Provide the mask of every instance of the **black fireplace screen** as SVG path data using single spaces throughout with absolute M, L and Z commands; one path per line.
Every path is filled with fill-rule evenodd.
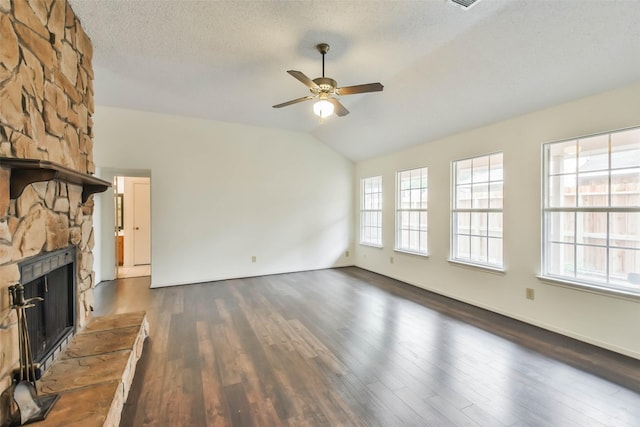
M 35 307 L 27 309 L 26 314 L 32 354 L 35 363 L 40 363 L 51 356 L 59 346 L 60 342 L 74 332 L 75 310 L 75 247 L 39 255 L 20 264 L 21 276 L 24 287 L 26 299 L 38 296 L 45 300 L 35 302 Z

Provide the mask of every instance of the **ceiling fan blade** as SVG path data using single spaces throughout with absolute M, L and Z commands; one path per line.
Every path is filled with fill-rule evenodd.
M 377 81 L 376 83 L 372 83 L 352 86 L 338 88 L 336 91 L 337 94 L 342 95 L 348 95 L 362 93 L 381 91 L 383 90 L 383 85 Z
M 301 102 L 314 98 L 314 96 L 309 95 L 304 97 L 303 97 L 292 100 L 279 104 L 273 106 L 273 108 L 279 108 L 287 106 Z
M 326 99 L 334 105 L 334 111 L 337 116 L 341 117 L 346 115 L 350 113 L 349 112 L 337 99 L 333 98 Z
M 287 72 L 295 78 L 304 84 L 311 89 L 320 89 L 318 85 L 312 80 L 303 73 L 299 71 L 293 70 L 288 70 Z

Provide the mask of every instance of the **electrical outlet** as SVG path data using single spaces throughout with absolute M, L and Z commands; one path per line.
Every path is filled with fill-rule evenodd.
M 345 257 L 349 257 L 349 251 L 347 251 L 349 250 L 345 251 Z
M 390 258 L 390 263 L 393 264 L 394 264 L 394 258 L 392 255 Z
M 526 288 L 526 298 L 530 300 L 534 300 L 535 298 L 535 290 L 531 288 Z
M 252 256 L 252 263 L 255 263 L 257 259 L 257 257 L 256 256 Z

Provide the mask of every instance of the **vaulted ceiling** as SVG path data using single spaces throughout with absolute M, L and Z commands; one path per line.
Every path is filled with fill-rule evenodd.
M 403 1 L 164 1 L 69 0 L 94 44 L 95 104 L 308 132 L 355 162 L 545 107 L 640 81 L 640 0 L 481 0 L 466 10 L 447 0 Z M 332 46 L 326 57 L 326 74 L 343 86 L 380 81 L 384 86 L 384 92 L 343 96 L 341 101 L 351 113 L 344 117 L 331 117 L 320 124 L 310 101 L 274 110 L 272 105 L 309 94 L 308 89 L 285 72 L 290 69 L 302 71 L 313 79 L 321 75 L 321 57 L 314 46 L 323 41 Z

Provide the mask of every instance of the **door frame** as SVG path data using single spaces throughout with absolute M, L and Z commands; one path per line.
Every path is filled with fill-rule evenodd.
M 115 196 L 114 187 L 110 187 L 107 191 L 94 196 L 100 197 L 100 219 L 99 224 L 94 224 L 94 227 L 100 227 L 100 239 L 96 241 L 100 253 L 94 262 L 99 263 L 101 275 L 100 281 L 109 280 L 113 280 L 117 277 L 116 258 L 115 219 Z M 140 177 L 147 177 L 151 180 L 151 170 L 139 169 L 99 168 L 96 172 L 99 177 L 109 182 L 113 183 L 115 176 Z M 151 233 L 153 233 L 153 217 L 151 208 L 150 219 Z M 153 269 L 153 251 L 151 254 L 152 267 Z M 153 204 L 152 195 L 151 196 L 151 204 Z

